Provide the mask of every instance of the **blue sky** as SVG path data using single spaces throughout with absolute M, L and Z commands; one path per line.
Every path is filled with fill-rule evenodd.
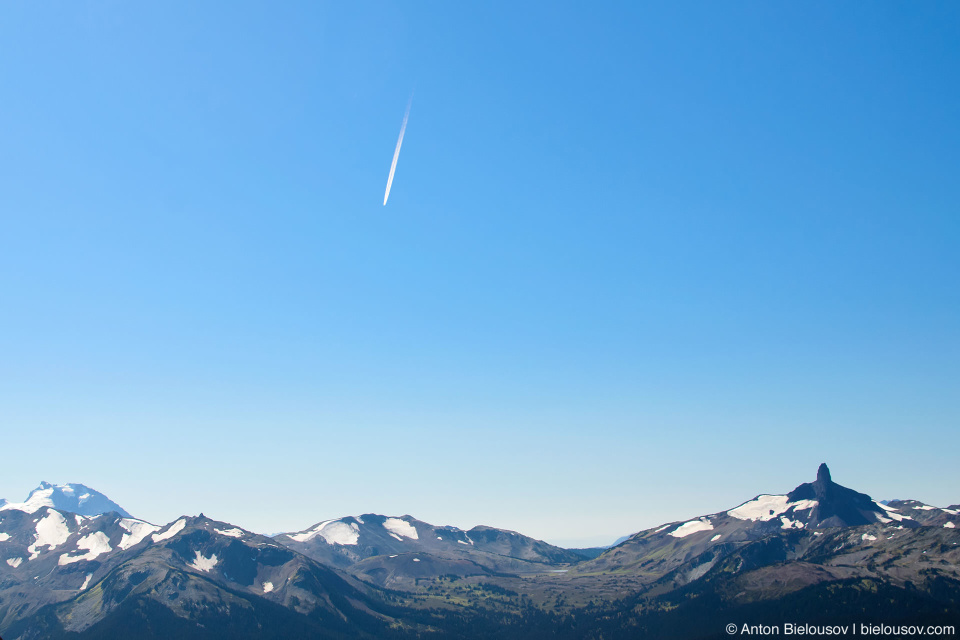
M 837 481 L 880 498 L 912 497 L 943 506 L 960 501 L 960 295 L 960 83 L 960 11 L 954 3 L 609 3 L 600 8 L 579 3 L 283 3 L 4 3 L 0 9 L 0 399 L 4 454 L 0 496 L 18 500 L 41 481 L 88 483 L 139 516 L 160 523 L 197 511 L 258 531 L 297 530 L 322 519 L 366 512 L 413 515 L 436 524 L 500 526 L 563 544 L 599 544 L 648 526 L 729 508 L 761 492 L 787 492 L 827 461 Z M 412 93 L 413 103 L 389 203 L 381 204 L 402 115 Z

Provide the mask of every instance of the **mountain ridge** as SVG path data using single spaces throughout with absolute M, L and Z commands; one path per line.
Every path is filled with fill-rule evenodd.
M 643 530 L 592 558 L 507 530 L 480 525 L 469 530 L 431 525 L 409 516 L 366 514 L 323 521 L 302 531 L 268 537 L 204 516 L 182 516 L 162 526 L 123 516 L 115 510 L 90 517 L 27 500 L 27 509 L 0 509 L 0 634 L 9 640 L 92 639 L 111 636 L 105 629 L 159 627 L 168 635 L 202 638 L 242 637 L 241 625 L 267 625 L 287 633 L 323 637 L 406 637 L 441 628 L 458 637 L 527 637 L 533 624 L 550 630 L 551 637 L 585 637 L 568 625 L 571 615 L 597 629 L 614 629 L 608 637 L 635 637 L 631 625 L 655 624 L 659 612 L 677 608 L 706 620 L 712 615 L 690 598 L 696 596 L 732 612 L 781 600 L 799 608 L 837 589 L 881 614 L 886 610 L 874 592 L 914 599 L 934 620 L 960 599 L 960 508 L 937 508 L 915 500 L 895 500 L 885 504 L 833 482 L 826 464 L 820 466 L 815 481 L 801 484 L 788 494 L 761 494 L 730 509 Z M 865 580 L 880 587 L 861 590 Z

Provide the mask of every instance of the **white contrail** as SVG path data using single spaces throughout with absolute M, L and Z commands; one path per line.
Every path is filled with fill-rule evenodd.
M 390 192 L 403 139 L 405 130 L 407 123 L 412 102 L 412 97 L 411 95 L 403 120 L 401 129 L 395 150 L 389 174 L 384 197 L 383 205 L 386 205 Z

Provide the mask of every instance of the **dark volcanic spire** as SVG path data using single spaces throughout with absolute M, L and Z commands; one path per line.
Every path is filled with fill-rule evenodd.
M 834 483 L 827 465 L 823 462 L 818 468 L 816 481 L 802 484 L 788 494 L 788 502 L 794 502 L 800 500 L 813 500 L 818 503 L 813 509 L 808 527 L 853 526 L 879 521 L 877 516 L 882 516 L 884 512 L 874 503 L 870 497 Z
M 821 463 L 818 468 L 817 477 L 817 482 L 823 483 L 827 483 L 831 482 L 831 478 L 829 469 L 826 463 Z
M 821 463 L 818 468 L 816 481 L 812 483 L 812 488 L 815 495 L 815 499 L 822 501 L 832 497 L 837 494 L 833 487 L 839 487 L 832 482 L 830 473 L 826 463 Z

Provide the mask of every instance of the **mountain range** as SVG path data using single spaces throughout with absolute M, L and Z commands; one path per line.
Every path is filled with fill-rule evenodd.
M 319 522 L 305 530 L 265 536 L 201 516 L 184 516 L 160 526 L 134 518 L 104 495 L 82 485 L 40 485 L 23 503 L 0 503 L 0 635 L 7 639 L 75 638 L 470 637 L 725 637 L 723 621 L 798 621 L 957 624 L 960 620 L 960 505 L 941 508 L 910 499 L 883 503 L 835 483 L 824 463 L 813 480 L 784 495 L 758 495 L 730 509 L 640 531 L 608 549 L 566 550 L 512 531 L 480 526 L 468 530 L 430 524 L 409 516 L 360 515 Z

